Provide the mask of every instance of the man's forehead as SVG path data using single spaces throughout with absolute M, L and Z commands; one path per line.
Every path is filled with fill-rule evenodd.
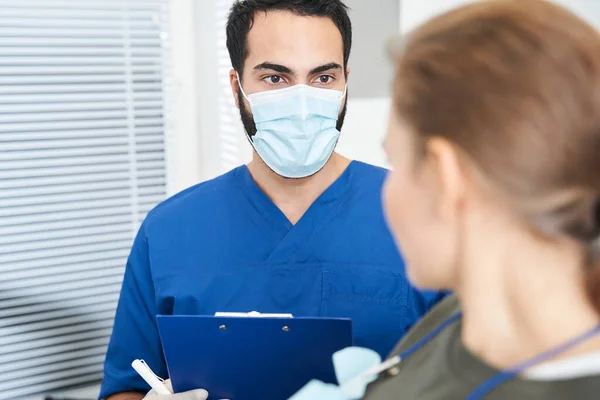
M 270 11 L 255 14 L 254 23 L 248 34 L 247 43 L 247 66 L 252 68 L 256 65 L 268 61 L 282 65 L 295 64 L 296 68 L 311 68 L 333 61 L 343 64 L 343 43 L 340 31 L 330 18 L 324 17 L 312 17 L 300 16 L 288 11 Z

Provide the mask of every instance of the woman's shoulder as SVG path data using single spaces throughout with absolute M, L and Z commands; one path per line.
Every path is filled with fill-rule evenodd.
M 433 308 L 417 322 L 401 340 L 393 350 L 392 355 L 396 355 L 404 351 L 416 343 L 433 330 L 449 318 L 460 310 L 460 304 L 458 298 L 453 294 L 448 296 Z

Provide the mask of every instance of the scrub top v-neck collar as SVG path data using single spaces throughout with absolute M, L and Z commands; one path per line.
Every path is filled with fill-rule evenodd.
M 261 190 L 252 177 L 246 165 L 240 167 L 239 172 L 241 183 L 241 187 L 256 213 L 268 224 L 275 237 L 280 240 L 269 258 L 272 261 L 286 262 L 292 260 L 300 251 L 299 245 L 305 248 L 314 233 L 327 223 L 330 219 L 334 217 L 345 202 L 349 195 L 352 181 L 353 170 L 356 166 L 356 162 L 352 161 L 341 174 L 311 205 L 296 224 L 292 224 L 285 215 L 265 193 Z

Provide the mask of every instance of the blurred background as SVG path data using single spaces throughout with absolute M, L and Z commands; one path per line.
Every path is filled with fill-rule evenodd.
M 0 399 L 43 399 L 45 394 L 84 399 L 95 398 L 102 375 L 102 365 L 129 247 L 146 212 L 169 195 L 249 161 L 251 153 L 232 100 L 227 74 L 231 66 L 225 46 L 224 25 L 232 0 L 0 0 Z M 386 166 L 381 146 L 390 102 L 388 88 L 393 70 L 383 47 L 387 38 L 399 32 L 406 32 L 425 19 L 467 1 L 446 0 L 347 0 L 354 28 L 348 111 L 338 150 L 350 158 Z M 562 0 L 564 4 L 600 27 L 600 2 L 593 0 Z

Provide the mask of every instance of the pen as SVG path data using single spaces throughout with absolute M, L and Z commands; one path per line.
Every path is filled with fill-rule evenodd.
M 137 359 L 132 362 L 132 366 L 136 371 L 155 392 L 160 395 L 169 395 L 173 393 L 169 389 L 165 384 L 163 379 L 155 375 L 148 365 L 142 360 Z

